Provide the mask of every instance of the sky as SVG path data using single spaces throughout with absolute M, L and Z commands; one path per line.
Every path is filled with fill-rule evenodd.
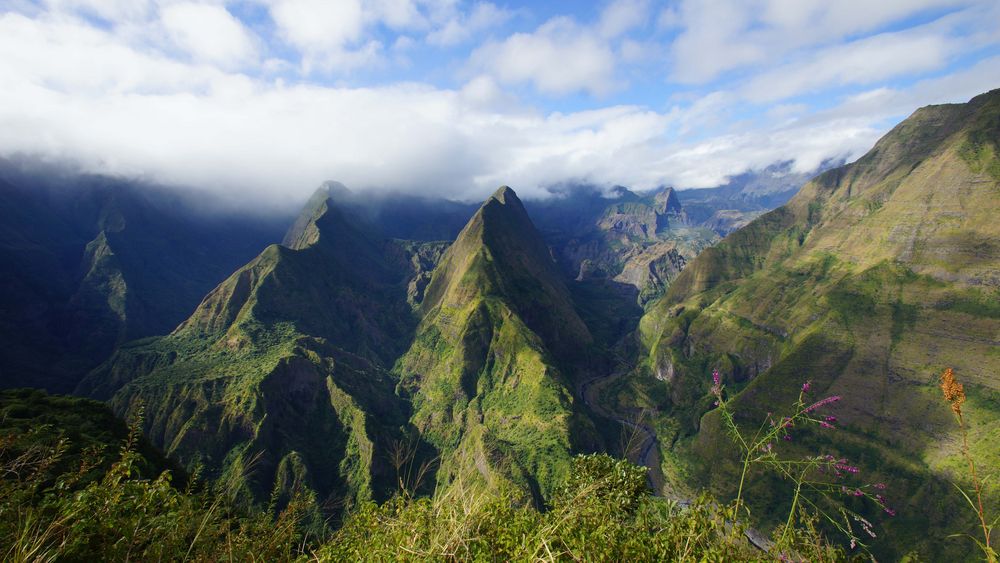
M 85 170 L 192 187 L 274 204 L 301 200 L 325 180 L 339 180 L 354 190 L 394 190 L 478 200 L 504 183 L 528 197 L 545 195 L 552 184 L 577 183 L 650 189 L 663 185 L 694 189 L 722 184 L 730 176 L 788 160 L 802 173 L 832 158 L 857 159 L 885 132 L 923 104 L 961 102 L 1000 85 L 1000 3 L 993 0 L 642 0 L 522 2 L 466 2 L 455 0 L 254 0 L 230 1 L 116 0 L 0 0 L 0 155 L 27 155 L 74 163 Z

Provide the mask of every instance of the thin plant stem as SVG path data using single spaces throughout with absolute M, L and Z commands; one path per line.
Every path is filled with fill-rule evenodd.
M 964 418 L 961 412 L 957 413 L 960 428 L 963 439 L 963 454 L 968 462 L 977 498 L 978 507 L 977 514 L 983 530 L 986 548 L 990 548 L 990 531 L 985 519 L 985 513 L 982 500 L 981 487 L 974 461 L 970 453 L 968 441 L 968 433 L 964 423 Z
M 783 542 L 788 532 L 792 525 L 796 508 L 797 506 L 801 488 L 801 482 L 797 484 L 792 503 L 786 523 L 786 524 L 779 542 Z

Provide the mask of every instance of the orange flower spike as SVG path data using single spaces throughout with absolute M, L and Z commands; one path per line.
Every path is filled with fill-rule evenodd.
M 956 414 L 961 415 L 961 407 L 967 398 L 964 392 L 964 386 L 956 381 L 952 368 L 947 368 L 941 376 L 941 389 L 945 400 L 951 403 L 951 408 Z

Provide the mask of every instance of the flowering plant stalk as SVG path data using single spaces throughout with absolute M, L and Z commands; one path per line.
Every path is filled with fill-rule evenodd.
M 843 498 L 848 497 L 866 498 L 875 503 L 889 516 L 895 516 L 895 510 L 887 505 L 885 483 L 850 484 L 861 472 L 845 458 L 826 454 L 819 454 L 797 459 L 783 459 L 778 453 L 780 443 L 794 441 L 794 429 L 812 425 L 827 430 L 837 429 L 835 416 L 821 412 L 841 399 L 836 395 L 813 401 L 809 399 L 812 383 L 804 382 L 789 415 L 781 417 L 769 412 L 753 435 L 746 434 L 737 423 L 719 373 L 716 369 L 712 375 L 713 383 L 711 391 L 728 432 L 741 451 L 742 469 L 735 503 L 736 507 L 749 511 L 744 505 L 744 489 L 750 468 L 757 465 L 774 472 L 794 485 L 792 503 L 778 543 L 779 547 L 786 544 L 786 540 L 795 523 L 795 516 L 804 508 L 810 508 L 847 537 L 852 548 L 867 546 L 855 532 L 857 526 L 870 538 L 876 538 L 872 523 L 844 505 Z
M 991 545 L 991 533 L 994 526 L 987 523 L 982 497 L 983 482 L 978 475 L 974 461 L 970 454 L 968 442 L 968 434 L 962 410 L 962 406 L 966 399 L 963 385 L 957 381 L 951 368 L 947 368 L 942 374 L 940 387 L 944 398 L 949 404 L 957 419 L 962 436 L 962 454 L 968 463 L 970 476 L 973 483 L 976 498 L 975 502 L 961 487 L 955 485 L 976 513 L 984 536 L 984 542 L 979 542 L 977 538 L 973 538 L 982 550 L 987 561 L 991 563 L 997 563 L 998 555 Z

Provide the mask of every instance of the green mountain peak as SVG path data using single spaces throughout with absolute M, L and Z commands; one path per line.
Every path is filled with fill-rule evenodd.
M 149 406 L 145 430 L 153 441 L 186 464 L 200 459 L 210 474 L 235 486 L 246 501 L 264 502 L 275 489 L 282 499 L 296 480 L 308 486 L 322 502 L 348 504 L 385 495 L 395 482 L 387 461 L 381 455 L 406 427 L 406 410 L 396 393 L 387 368 L 404 351 L 416 320 L 406 299 L 406 265 L 398 248 L 376 239 L 341 213 L 331 198 L 320 192 L 305 209 L 292 247 L 272 245 L 209 293 L 193 314 L 168 336 L 124 345 L 111 359 L 88 376 L 77 392 L 108 398 L 117 412 L 128 413 L 141 402 Z
M 568 468 L 570 454 L 593 430 L 575 410 L 570 370 L 592 338 L 577 313 L 544 243 L 513 190 L 503 187 L 485 201 L 443 256 L 428 286 L 421 309 L 422 318 L 411 348 L 397 363 L 395 370 L 414 396 L 414 423 L 442 455 L 439 483 L 448 484 L 457 480 L 493 486 L 510 481 L 533 492 L 539 502 Z

